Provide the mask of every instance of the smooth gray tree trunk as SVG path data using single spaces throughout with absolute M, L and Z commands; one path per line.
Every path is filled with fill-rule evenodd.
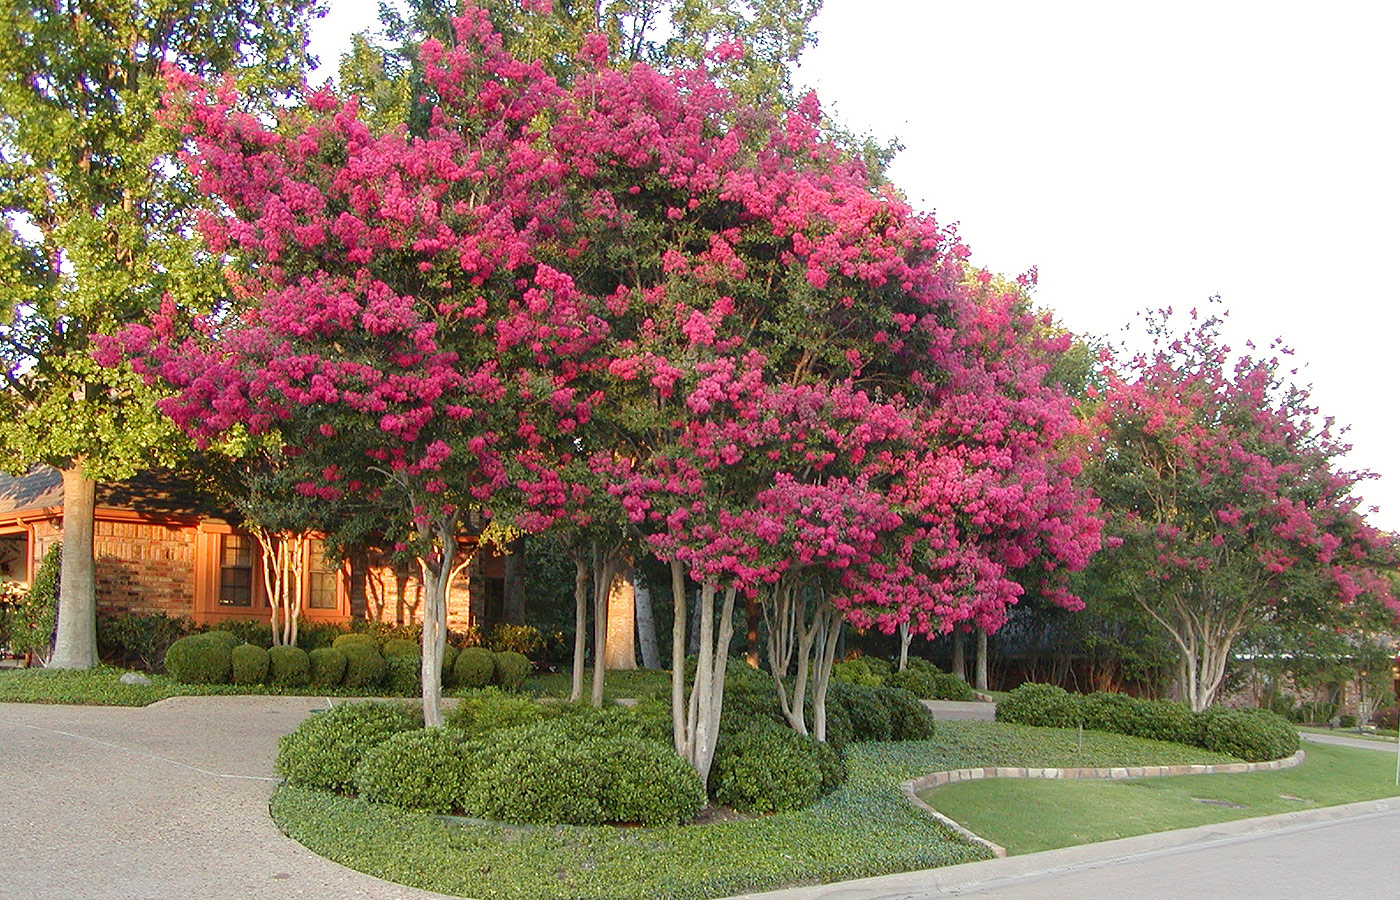
M 644 668 L 651 670 L 660 670 L 661 664 L 655 622 L 652 597 L 646 581 L 634 572 L 633 577 L 635 603 L 637 640 Z
M 965 634 L 959 630 L 955 630 L 952 635 L 953 647 L 952 674 L 960 680 L 967 682 L 965 651 Z
M 63 485 L 63 548 L 60 573 L 60 595 L 58 600 L 55 649 L 47 664 L 50 668 L 89 669 L 97 664 L 96 615 L 95 589 L 96 583 L 94 544 L 96 482 L 86 477 L 82 460 L 75 460 L 71 466 L 60 471 Z
M 980 628 L 977 633 L 975 668 L 975 688 L 980 691 L 988 691 L 988 634 Z

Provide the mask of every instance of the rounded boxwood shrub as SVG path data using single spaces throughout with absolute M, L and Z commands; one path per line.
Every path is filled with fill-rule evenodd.
M 279 740 L 275 769 L 290 785 L 332 791 L 343 792 L 352 788 L 355 769 L 366 751 L 392 735 L 420 727 L 421 723 L 418 712 L 403 704 L 384 702 L 340 703 L 324 713 L 311 715 L 295 730 Z
M 346 657 L 346 668 L 342 685 L 353 688 L 378 686 L 383 680 L 387 672 L 387 664 L 374 643 L 353 642 L 344 644 L 337 649 Z
M 392 735 L 365 751 L 353 773 L 354 786 L 359 796 L 365 800 L 434 813 L 447 813 L 459 809 L 471 777 L 472 764 L 463 747 L 464 734 L 450 727 L 403 731 Z
M 844 709 L 851 726 L 851 740 L 857 742 L 891 740 L 892 726 L 889 706 L 874 687 L 842 682 L 832 682 L 829 688 L 828 705 L 834 700 Z
M 894 672 L 886 678 L 885 684 L 890 687 L 898 688 L 909 692 L 920 698 L 927 699 L 936 699 L 938 692 L 938 681 L 934 672 L 921 669 L 908 668 L 903 671 Z
M 378 651 L 380 644 L 379 640 L 373 635 L 364 633 L 347 633 L 336 636 L 330 645 L 338 650 L 350 645 L 368 645 L 373 647 Z
M 217 684 L 229 682 L 232 667 L 231 654 L 233 648 L 225 640 L 214 636 L 214 632 L 190 635 L 174 641 L 166 652 L 164 666 L 167 673 L 177 681 L 190 684 Z
M 387 659 L 406 656 L 421 656 L 421 649 L 419 644 L 413 641 L 402 638 L 392 638 L 384 642 L 381 653 Z
M 269 668 L 269 656 L 267 650 L 255 644 L 243 644 L 233 649 L 230 654 L 231 668 L 230 680 L 235 684 L 246 685 L 261 684 L 266 680 Z
M 1141 708 L 1143 703 L 1128 695 L 1124 694 L 1099 691 L 1077 698 L 1082 724 L 1085 729 L 1137 736 L 1143 728 Z
M 417 697 L 422 695 L 422 666 L 421 657 L 417 656 L 396 655 L 384 658 L 386 673 L 384 677 L 384 685 L 387 691 L 395 696 Z
M 494 654 L 490 651 L 480 647 L 468 647 L 461 650 L 455 661 L 453 670 L 457 687 L 471 689 L 487 687 L 492 683 L 495 671 Z
M 346 655 L 339 649 L 327 646 L 311 650 L 308 655 L 311 685 L 318 687 L 334 687 L 339 685 L 343 680 L 347 665 Z
M 1163 700 L 1151 701 L 1142 700 L 1138 705 L 1137 731 L 1133 732 L 1134 736 L 1151 739 L 1178 743 L 1189 744 L 1194 743 L 1195 733 L 1192 713 L 1189 707 L 1182 703 Z
M 236 647 L 241 645 L 246 642 L 232 631 L 220 628 L 205 633 L 209 640 L 216 641 L 227 647 L 231 651 Z
M 442 683 L 444 687 L 451 687 L 456 686 L 455 675 L 453 669 L 458 655 L 460 651 L 457 647 L 449 643 L 444 646 L 442 665 Z
M 473 738 L 483 738 L 496 731 L 527 725 L 564 714 L 558 706 L 548 707 L 532 699 L 503 693 L 494 686 L 461 693 L 459 703 L 446 714 L 446 724 Z
M 973 689 L 967 682 L 950 673 L 936 671 L 934 675 L 935 685 L 935 694 L 928 699 L 970 702 L 976 699 Z
M 900 741 L 911 740 L 927 740 L 933 737 L 935 729 L 935 721 L 931 712 L 918 697 L 908 691 L 892 687 L 883 687 L 874 689 L 889 711 L 890 725 L 890 740 Z
M 493 681 L 506 691 L 518 691 L 533 670 L 533 666 L 527 657 L 520 653 L 513 651 L 502 651 L 493 653 Z
M 463 809 L 471 816 L 525 824 L 576 824 L 635 823 L 651 826 L 680 823 L 689 819 L 705 804 L 705 792 L 696 773 L 665 744 L 627 736 L 577 738 L 571 731 L 571 716 L 495 733 L 486 741 L 472 743 L 477 757 L 477 769 L 463 799 Z
M 309 684 L 311 671 L 309 656 L 307 652 L 296 646 L 279 646 L 268 649 L 268 680 L 274 685 L 284 687 L 301 687 Z
M 868 660 L 863 658 L 835 662 L 833 666 L 831 678 L 836 681 L 874 687 L 884 684 L 884 678 L 871 668 Z
M 1284 718 L 1268 710 L 1256 708 L 1239 709 L 1213 708 L 1195 714 L 1198 745 L 1215 752 L 1226 753 L 1249 762 L 1257 762 L 1282 758 L 1292 755 L 1299 749 L 1299 737 L 1295 728 Z
M 791 729 L 775 726 L 758 726 L 737 734 L 724 737 L 717 748 L 711 772 L 709 788 L 716 801 L 742 811 L 760 813 L 781 812 L 807 807 L 821 795 L 825 775 L 821 746 L 816 740 L 796 734 Z
M 997 704 L 996 717 L 997 721 L 1028 725 L 1056 727 L 1076 727 L 1081 722 L 1078 698 L 1057 686 L 1045 684 L 1025 683 L 1016 688 Z

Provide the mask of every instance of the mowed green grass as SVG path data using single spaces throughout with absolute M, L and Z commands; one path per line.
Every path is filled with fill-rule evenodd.
M 1016 779 L 992 779 L 937 787 L 919 795 L 931 806 L 980 835 L 1019 854 L 1177 829 L 1400 795 L 1395 782 L 1395 754 L 1307 742 L 1305 763 L 1292 769 L 1245 774 L 1156 777 L 1113 782 Z

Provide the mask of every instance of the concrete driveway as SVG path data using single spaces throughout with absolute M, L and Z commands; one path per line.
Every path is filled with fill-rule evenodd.
M 328 702 L 313 698 L 259 697 L 175 697 L 142 709 L 0 704 L 0 808 L 6 812 L 3 845 L 0 849 L 0 900 L 267 900 L 365 898 L 393 900 L 439 896 L 382 881 L 325 861 L 279 833 L 266 811 L 275 782 L 271 767 L 278 737 L 294 728 L 312 708 L 324 708 Z

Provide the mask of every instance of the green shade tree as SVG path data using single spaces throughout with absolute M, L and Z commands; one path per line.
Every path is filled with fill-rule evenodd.
M 316 7 L 308 0 L 247 0 L 195 5 L 166 0 L 11 0 L 0 20 L 0 378 L 0 415 L 8 425 L 0 434 L 0 462 L 15 473 L 46 462 L 63 476 L 65 548 L 54 667 L 87 668 L 96 663 L 93 518 L 97 480 L 126 478 L 174 446 L 174 430 L 156 413 L 148 389 L 124 367 L 101 368 L 90 357 L 91 338 L 147 315 L 167 292 L 193 301 L 216 292 L 217 267 L 205 267 L 187 226 L 194 192 L 171 162 L 180 138 L 157 125 L 165 64 L 203 75 L 226 71 L 237 76 L 257 103 L 298 84 L 305 68 L 307 25 Z

